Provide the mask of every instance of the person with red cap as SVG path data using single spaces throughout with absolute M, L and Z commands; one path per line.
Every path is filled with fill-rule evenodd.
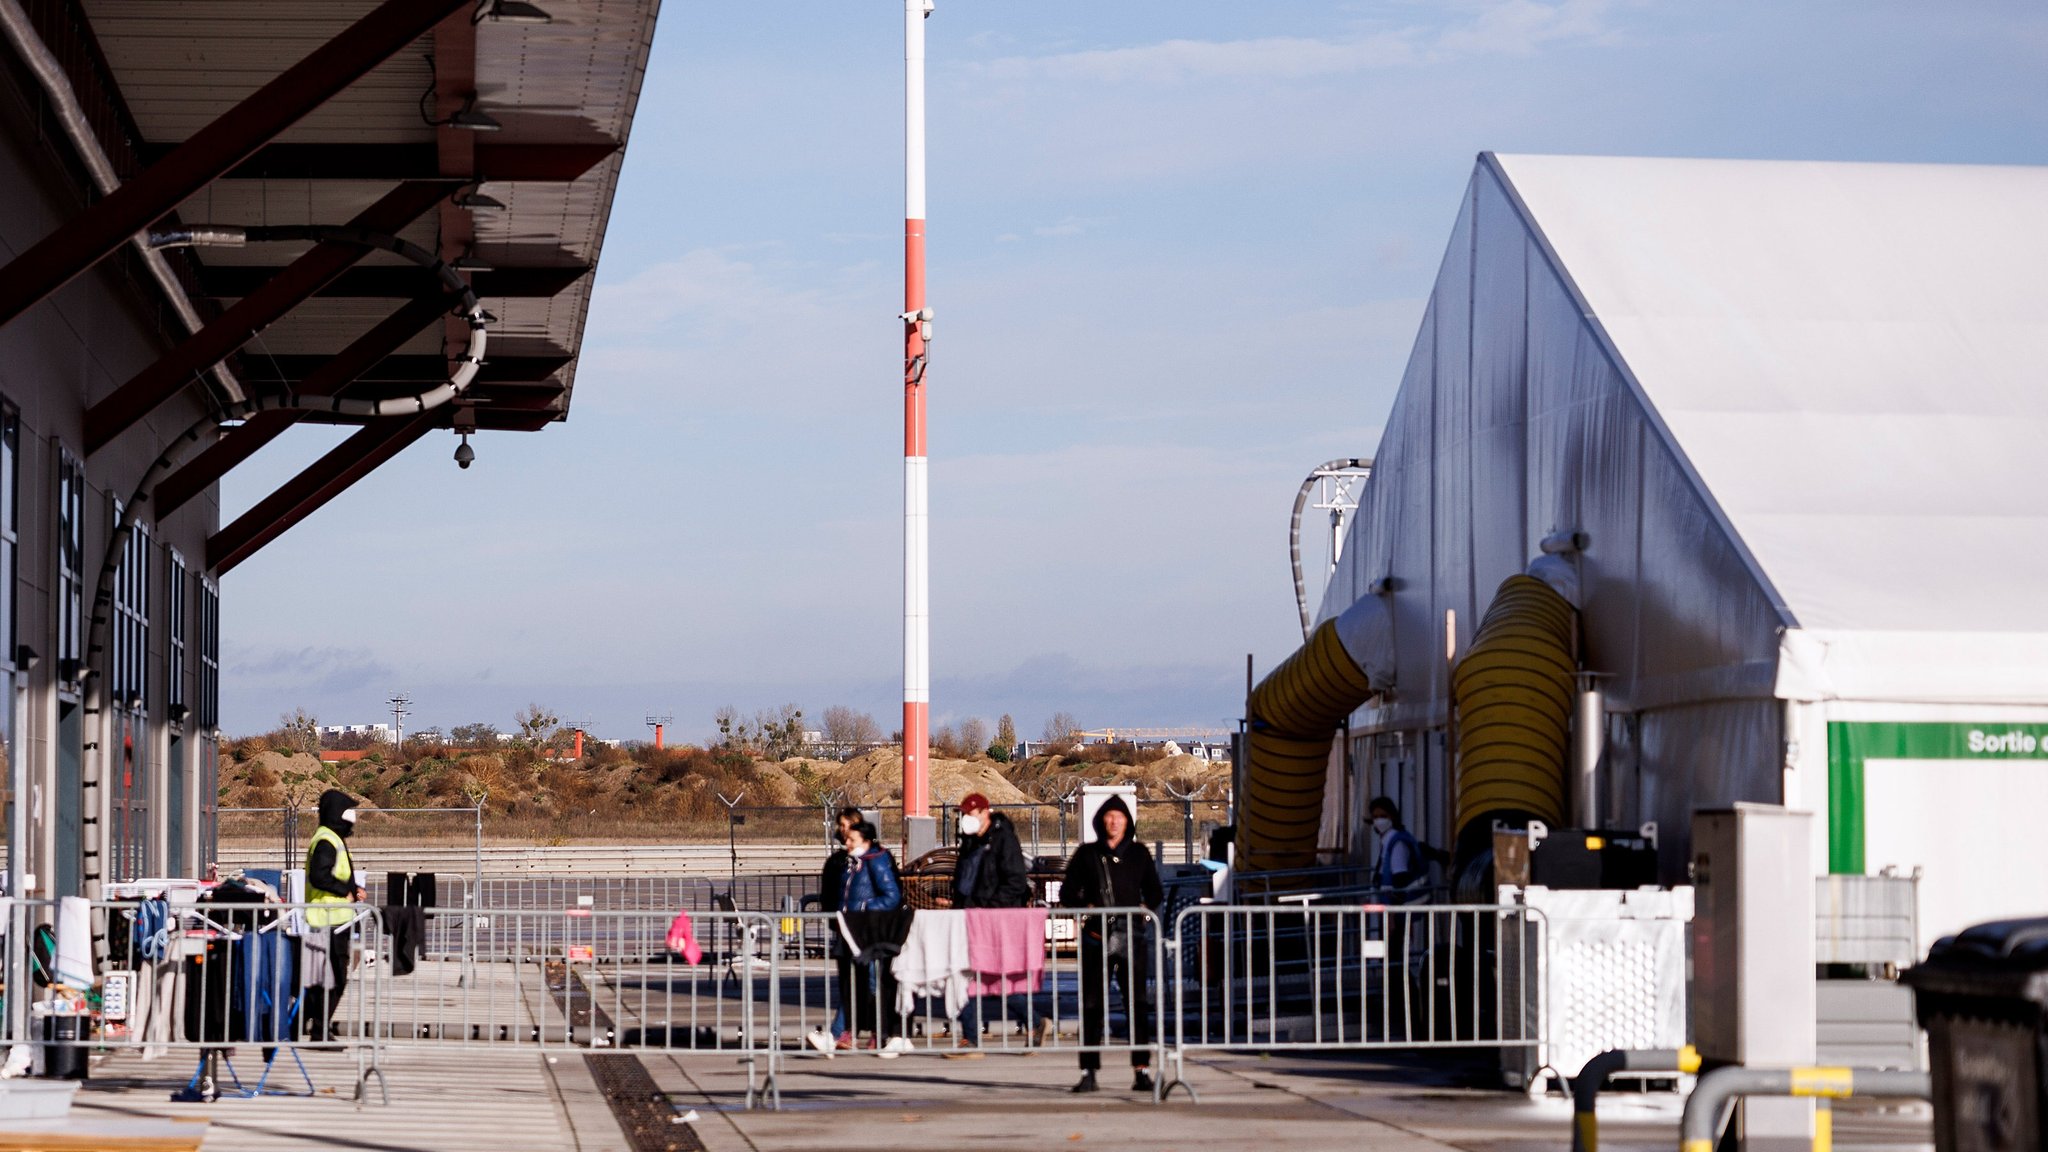
M 1020 840 L 1009 817 L 993 810 L 985 794 L 969 793 L 960 803 L 958 854 L 951 887 L 953 908 L 1021 908 L 1030 904 L 1031 888 Z
M 986 796 L 977 792 L 966 795 L 960 802 L 958 851 L 951 891 L 953 908 L 966 909 L 1023 908 L 1031 903 L 1032 891 L 1021 842 L 1009 817 L 993 810 Z M 1012 1009 L 1019 1011 L 1019 1021 L 1029 1038 L 1033 1032 L 1027 996 L 972 998 L 960 1014 L 959 1049 L 978 1050 L 985 999 L 997 1001 L 995 1007 L 1007 1020 Z

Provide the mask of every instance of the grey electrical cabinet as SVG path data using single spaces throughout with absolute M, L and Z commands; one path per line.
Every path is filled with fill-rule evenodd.
M 1812 814 L 1770 805 L 1738 804 L 1731 808 L 1695 812 L 1691 835 L 1695 914 L 1691 922 L 1690 999 L 1693 1042 L 1707 1062 L 1730 1062 L 1762 1068 L 1810 1065 L 1816 1056 L 1817 990 L 1814 955 L 1814 885 L 1810 846 Z M 1740 1130 L 1745 1146 L 1755 1152 L 1781 1145 L 1809 1147 L 1812 1110 L 1809 1100 L 1750 1100 L 1741 1113 Z

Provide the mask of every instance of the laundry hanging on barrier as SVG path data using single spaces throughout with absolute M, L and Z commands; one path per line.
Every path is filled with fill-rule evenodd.
M 884 911 L 860 912 L 840 912 L 836 914 L 840 935 L 859 963 L 866 963 L 893 958 L 902 948 L 910 929 L 914 912 L 907 907 Z
M 958 1016 L 967 1001 L 969 977 L 969 914 L 962 909 L 917 911 L 909 924 L 904 944 L 891 965 L 897 981 L 897 1008 L 902 1013 L 913 1013 L 918 998 L 942 998 L 948 1018 Z
M 1008 908 L 1004 909 L 966 909 L 968 967 L 973 974 L 973 993 L 977 995 L 1011 995 L 1037 991 L 1042 983 L 1046 957 L 1046 908 Z
M 386 905 L 380 908 L 385 931 L 391 938 L 391 971 L 393 976 L 406 976 L 414 971 L 421 952 L 425 933 L 424 911 L 419 906 Z

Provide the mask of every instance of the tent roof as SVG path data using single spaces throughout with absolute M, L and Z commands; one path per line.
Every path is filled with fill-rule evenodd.
M 2039 593 L 2048 565 L 2048 168 L 1514 156 L 1493 160 L 1670 436 L 1782 602 L 1788 625 L 1841 632 L 2048 633 L 2048 597 Z

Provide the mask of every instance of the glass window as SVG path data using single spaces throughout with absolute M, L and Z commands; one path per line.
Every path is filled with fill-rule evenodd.
M 167 551 L 166 610 L 169 637 L 166 676 L 166 704 L 172 717 L 180 717 L 180 709 L 188 705 L 186 688 L 187 670 L 187 569 L 183 558 L 174 548 Z
M 132 530 L 123 548 L 115 580 L 109 675 L 114 705 L 137 710 L 144 706 L 148 694 L 147 659 L 149 632 L 148 596 L 151 550 L 148 528 L 139 522 Z M 117 524 L 123 510 L 118 500 L 112 504 L 113 521 Z
M 211 577 L 202 580 L 200 620 L 200 657 L 198 695 L 198 723 L 202 729 L 211 730 L 219 727 L 219 593 L 217 584 Z
M 74 686 L 81 676 L 83 651 L 82 610 L 83 581 L 84 503 L 85 482 L 81 463 L 68 451 L 60 448 L 58 474 L 58 548 L 57 656 L 60 681 Z

